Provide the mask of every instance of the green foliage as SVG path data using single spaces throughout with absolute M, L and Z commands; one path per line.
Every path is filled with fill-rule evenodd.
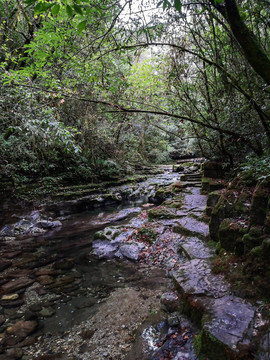
M 241 171 L 240 176 L 241 176 L 247 179 L 249 178 L 253 180 L 262 180 L 269 179 L 270 177 L 270 155 L 267 151 L 264 155 L 260 157 L 256 156 L 248 156 L 246 162 L 241 164 L 240 169 L 241 167 Z

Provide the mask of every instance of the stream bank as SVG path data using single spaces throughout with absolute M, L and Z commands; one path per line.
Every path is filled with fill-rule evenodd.
M 3 265 L 1 290 L 2 322 L 1 330 L 3 359 L 43 360 L 52 359 L 84 360 L 88 359 L 135 360 L 160 360 L 207 359 L 214 360 L 249 359 L 268 360 L 267 334 L 263 336 L 270 323 L 260 304 L 250 303 L 233 293 L 229 284 L 221 274 L 214 275 L 211 270 L 215 249 L 208 246 L 209 228 L 205 214 L 207 195 L 201 195 L 199 177 L 192 168 L 189 174 L 185 174 L 181 181 L 175 182 L 177 174 L 170 174 L 172 186 L 156 189 L 156 198 L 163 199 L 162 204 L 146 210 L 151 204 L 140 204 L 140 211 L 119 209 L 105 213 L 97 210 L 96 214 L 85 212 L 75 215 L 67 215 L 62 227 L 37 236 L 5 237 L 2 243 L 7 264 Z

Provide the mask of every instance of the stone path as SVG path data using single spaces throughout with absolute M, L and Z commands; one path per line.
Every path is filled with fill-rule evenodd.
M 93 244 L 91 256 L 84 258 L 85 263 L 80 264 L 72 260 L 55 258 L 53 253 L 45 256 L 44 248 L 48 246 L 46 238 L 22 239 L 19 244 L 16 238 L 8 236 L 3 237 L 1 242 L 4 259 L 0 264 L 2 272 L 0 287 L 0 304 L 3 310 L 0 314 L 1 331 L 0 344 L 0 360 L 33 360 L 56 359 L 67 360 L 99 360 L 106 359 L 117 360 L 126 359 L 127 352 L 131 349 L 135 334 L 148 317 L 150 312 L 159 309 L 161 295 L 167 288 L 169 279 L 164 279 L 163 269 L 174 282 L 177 289 L 181 295 L 181 310 L 195 322 L 201 330 L 195 341 L 196 347 L 202 359 L 215 360 L 270 360 L 270 334 L 265 331 L 269 325 L 260 308 L 234 295 L 223 276 L 213 274 L 211 269 L 214 250 L 207 245 L 209 238 L 209 230 L 205 218 L 206 196 L 200 194 L 199 175 L 195 173 L 190 176 L 185 173 L 184 184 L 171 200 L 151 210 L 144 210 L 138 214 L 138 208 L 120 211 L 116 214 L 92 220 L 105 226 L 125 219 L 132 214 L 137 214 L 128 224 L 108 227 L 97 233 Z M 89 271 L 88 260 L 94 254 L 99 259 L 108 260 L 104 264 L 114 264 L 113 259 L 120 260 L 130 264 L 132 276 L 124 281 L 122 276 L 118 274 L 113 281 L 109 276 L 111 270 L 103 265 L 111 291 L 99 297 L 98 288 L 93 287 L 94 291 L 86 287 L 88 277 L 93 275 L 85 273 L 83 277 L 76 269 L 84 265 Z M 59 328 L 56 334 L 52 330 L 56 322 L 52 321 L 51 329 L 52 335 L 45 335 L 41 333 L 42 318 L 62 316 L 69 309 L 85 308 L 90 310 L 85 312 L 81 321 L 64 332 Z M 189 350 L 177 351 L 177 354 L 164 358 L 172 360 L 195 359 L 193 341 Z M 158 352 L 150 360 L 159 360 L 164 359 L 161 346 Z M 62 251 L 72 249 L 75 243 L 62 243 Z M 88 219 L 85 224 L 81 222 L 84 231 L 88 231 L 89 224 Z M 67 303 L 59 303 L 64 294 L 68 295 Z M 84 248 L 88 240 L 82 237 L 80 246 Z M 96 281 L 98 286 L 104 276 L 100 276 Z M 44 320 L 45 326 L 49 326 L 50 322 Z M 85 314 L 89 314 L 89 319 L 85 319 Z M 15 314 L 17 308 L 21 309 Z
M 214 275 L 211 271 L 211 259 L 214 255 L 212 250 L 207 246 L 207 240 L 209 236 L 208 225 L 200 219 L 206 205 L 206 196 L 200 194 L 198 188 L 187 188 L 184 192 L 183 207 L 176 213 L 187 214 L 179 219 L 170 219 L 171 229 L 170 238 L 175 240 L 178 252 L 175 256 L 176 263 L 172 272 L 172 276 L 185 304 L 184 308 L 197 322 L 201 328 L 201 332 L 198 338 L 200 353 L 206 356 L 209 360 L 254 359 L 254 347 L 258 340 L 255 335 L 259 335 L 259 330 L 255 331 L 254 324 L 261 318 L 260 329 L 267 325 L 267 320 L 262 320 L 261 315 L 256 307 L 244 300 L 231 294 L 230 286 L 222 275 Z M 264 353 L 265 358 L 258 354 L 256 359 L 269 359 L 269 348 L 268 353 Z M 266 334 L 264 341 L 268 339 Z

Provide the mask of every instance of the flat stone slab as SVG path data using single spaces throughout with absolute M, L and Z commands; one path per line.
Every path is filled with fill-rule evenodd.
M 214 251 L 205 245 L 203 241 L 196 237 L 189 237 L 187 238 L 183 238 L 179 243 L 179 245 L 178 252 L 183 253 L 189 260 L 196 259 L 208 259 L 214 256 Z
M 184 235 L 189 235 L 187 234 L 203 237 L 207 237 L 209 234 L 209 225 L 203 222 L 188 216 L 186 217 L 181 218 L 176 222 L 181 226 L 176 226 L 174 230 L 176 232 L 181 233 Z
M 192 193 L 190 194 L 186 194 L 184 199 L 183 202 L 185 204 L 182 209 L 186 209 L 190 211 L 196 209 L 196 211 L 204 211 L 207 201 L 207 196 L 205 195 L 201 195 L 200 192 L 200 188 L 196 188 L 196 187 L 191 189 Z
M 218 298 L 224 296 L 228 291 L 228 285 L 224 279 L 222 275 L 215 275 L 211 273 L 211 268 L 209 264 L 206 260 L 197 259 L 193 259 L 193 260 L 185 262 L 179 269 L 172 274 L 173 278 L 176 283 L 176 286 L 186 295 L 205 295 L 209 297 Z
M 231 296 L 228 295 L 214 301 L 211 305 L 209 311 L 204 316 L 202 321 L 203 325 L 203 336 L 208 338 L 206 342 L 202 341 L 202 347 L 208 341 L 212 342 L 213 347 L 215 342 L 214 338 L 231 350 L 231 352 L 236 354 L 241 350 L 241 357 L 245 348 L 247 352 L 251 344 L 246 335 L 247 335 L 249 328 L 255 315 L 255 307 L 249 304 L 244 302 L 244 300 L 237 297 Z M 217 354 L 221 360 L 223 354 Z M 218 357 L 214 357 L 213 359 L 218 359 Z

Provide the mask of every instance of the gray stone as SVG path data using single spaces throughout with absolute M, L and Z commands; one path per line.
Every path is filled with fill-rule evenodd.
M 215 298 L 221 297 L 225 295 L 228 290 L 228 285 L 224 280 L 223 276 L 219 275 L 213 275 L 211 272 L 211 268 L 207 261 L 199 259 L 194 259 L 184 263 L 177 271 L 173 272 L 173 277 L 175 281 L 178 288 L 186 295 L 206 295 Z
M 214 256 L 214 251 L 205 245 L 203 241 L 196 237 L 187 237 L 189 238 L 184 238 L 179 242 L 179 246 L 178 250 L 180 253 L 184 253 L 184 254 L 189 260 L 196 259 L 208 259 Z
M 232 353 L 236 354 L 241 350 L 243 354 L 243 346 L 241 347 L 243 342 L 245 345 L 245 349 L 248 353 L 251 344 L 245 337 L 255 315 L 255 308 L 249 304 L 244 302 L 244 300 L 233 296 L 224 296 L 223 298 L 217 299 L 213 302 L 208 312 L 204 316 L 202 321 L 203 325 L 203 332 L 202 345 L 204 348 L 204 337 L 209 342 L 215 344 L 215 339 L 219 341 L 226 352 L 226 347 L 230 349 Z M 220 354 L 220 358 L 222 358 L 222 354 Z
M 119 243 L 114 243 L 113 245 L 110 241 L 106 240 L 95 240 L 92 245 L 93 249 L 92 254 L 98 258 L 99 259 L 109 259 L 113 258 L 115 253 L 118 249 L 119 245 Z
M 168 318 L 168 323 L 170 327 L 179 326 L 180 326 L 180 318 L 178 314 L 179 313 L 174 313 L 169 317 Z
M 120 249 L 119 249 L 123 256 L 130 260 L 134 261 L 138 261 L 139 259 L 139 255 L 140 253 L 144 247 L 144 245 L 139 243 L 133 243 L 131 244 L 126 244 L 121 246 Z
M 174 292 L 168 292 L 163 294 L 162 295 L 160 301 L 162 309 L 169 312 L 173 312 L 177 310 L 179 307 L 179 299 L 178 295 Z
M 175 226 L 174 231 L 181 233 L 184 235 L 188 235 L 188 234 L 196 236 L 203 238 L 208 236 L 209 234 L 209 225 L 201 221 L 199 221 L 193 218 L 194 217 L 187 217 L 189 216 L 181 218 L 177 221 L 180 226 Z
M 255 358 L 255 360 L 270 360 L 270 331 L 268 331 L 263 337 L 260 342 L 259 347 L 258 353 L 257 354 Z
M 40 315 L 44 317 L 50 317 L 54 315 L 55 311 L 53 308 L 50 307 L 46 308 L 44 306 L 40 312 Z

